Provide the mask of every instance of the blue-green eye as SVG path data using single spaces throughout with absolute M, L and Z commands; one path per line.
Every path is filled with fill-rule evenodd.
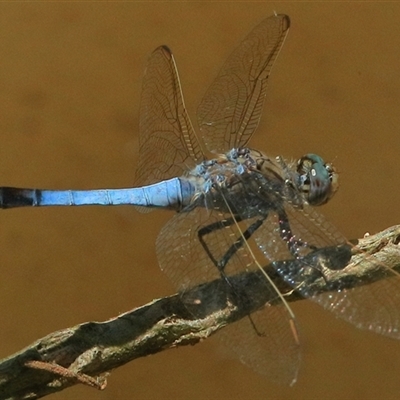
M 324 204 L 334 195 L 338 188 L 338 175 L 335 171 L 334 167 L 330 164 L 325 162 L 320 156 L 313 154 L 308 154 L 299 159 L 297 166 L 297 173 L 299 174 L 298 181 L 298 187 L 301 192 L 303 192 L 308 203 L 315 206 Z

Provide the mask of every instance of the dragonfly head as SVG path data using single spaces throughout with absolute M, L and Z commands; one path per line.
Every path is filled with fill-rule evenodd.
M 297 164 L 298 184 L 299 189 L 304 195 L 309 204 L 314 206 L 325 204 L 334 195 L 338 188 L 338 175 L 332 165 L 324 162 L 322 158 L 314 154 L 307 154 L 299 159 Z

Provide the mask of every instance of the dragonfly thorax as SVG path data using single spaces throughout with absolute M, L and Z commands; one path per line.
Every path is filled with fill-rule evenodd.
M 207 202 L 213 201 L 213 207 L 218 207 L 226 210 L 226 202 L 233 196 L 246 197 L 247 214 L 260 213 L 261 209 L 273 209 L 275 204 L 279 204 L 284 200 L 299 208 L 305 203 L 315 206 L 325 204 L 336 192 L 338 185 L 338 176 L 331 164 L 325 163 L 321 157 L 313 154 L 308 154 L 299 159 L 297 163 L 288 163 L 281 157 L 272 158 L 258 150 L 246 148 L 235 148 L 224 154 L 214 159 L 204 161 L 191 170 L 186 177 L 194 188 L 195 195 L 192 202 L 205 197 Z M 249 199 L 252 195 L 255 199 Z
M 288 177 L 280 164 L 276 159 L 270 158 L 260 151 L 244 148 L 239 148 L 231 150 L 215 159 L 204 161 L 195 167 L 186 177 L 195 188 L 195 193 L 192 202 L 207 207 L 217 208 L 223 211 L 235 212 L 244 215 L 248 218 L 253 215 L 258 215 L 274 208 L 282 201 L 285 192 L 294 188 L 286 184 Z

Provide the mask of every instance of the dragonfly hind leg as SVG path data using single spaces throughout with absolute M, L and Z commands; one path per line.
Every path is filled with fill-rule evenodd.
M 209 248 L 204 238 L 207 235 L 221 229 L 231 226 L 240 222 L 243 220 L 240 216 L 231 217 L 227 219 L 213 223 L 202 228 L 198 232 L 198 238 L 202 246 L 210 259 L 217 268 L 222 277 L 229 282 L 224 271 L 228 262 L 243 245 L 262 224 L 266 220 L 267 214 L 253 223 L 244 231 L 239 236 L 219 260 L 216 259 Z
M 232 290 L 231 294 L 233 295 L 237 302 L 243 305 L 248 302 L 248 293 L 241 292 L 240 294 L 236 292 L 231 282 L 225 272 L 225 268 L 229 261 L 244 244 L 263 223 L 267 217 L 267 213 L 251 224 L 245 231 L 241 232 L 234 242 L 219 260 L 215 258 L 204 239 L 205 236 L 218 230 L 237 224 L 243 220 L 240 216 L 231 217 L 225 220 L 216 222 L 202 228 L 198 232 L 198 236 L 199 240 L 210 259 L 217 268 L 221 276 Z M 261 331 L 257 326 L 250 313 L 247 317 L 253 330 L 258 337 L 263 337 L 267 336 L 265 332 Z

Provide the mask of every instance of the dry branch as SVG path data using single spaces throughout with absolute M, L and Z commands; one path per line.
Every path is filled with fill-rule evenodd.
M 137 358 L 178 346 L 193 345 L 208 337 L 226 325 L 239 319 L 259 308 L 268 301 L 267 297 L 256 297 L 255 303 L 243 305 L 230 303 L 228 308 L 225 293 L 217 288 L 221 281 L 217 280 L 189 290 L 185 295 L 199 300 L 199 305 L 213 293 L 213 309 L 207 308 L 201 318 L 195 318 L 187 310 L 178 294 L 157 300 L 104 322 L 88 322 L 50 334 L 17 353 L 0 361 L 0 399 L 36 399 L 62 390 L 79 382 L 102 389 L 106 386 L 106 376 L 111 370 Z M 359 239 L 358 248 L 379 260 L 379 264 L 391 269 L 400 270 L 400 226 L 395 226 L 375 235 Z M 349 282 L 360 282 L 364 285 L 386 277 L 383 268 L 372 268 L 372 263 L 360 261 L 360 255 L 353 254 L 349 266 L 341 271 L 334 271 L 338 278 L 357 277 L 357 281 L 349 278 Z M 264 267 L 282 293 L 291 290 L 270 266 Z M 236 285 L 252 285 L 252 272 L 234 277 Z M 290 302 L 303 299 L 295 290 L 285 299 Z M 322 281 L 319 291 L 327 291 Z

